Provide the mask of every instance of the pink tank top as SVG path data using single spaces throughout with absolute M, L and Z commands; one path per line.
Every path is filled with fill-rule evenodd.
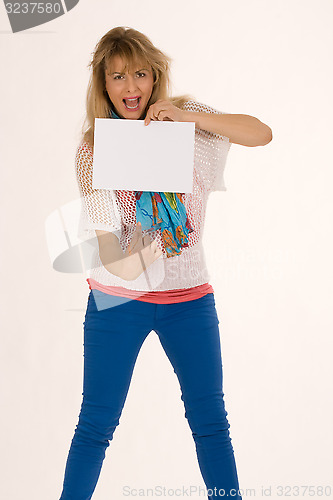
M 88 283 L 90 290 L 96 289 L 108 294 L 118 296 L 129 298 L 140 301 L 164 304 L 182 302 L 188 301 L 200 298 L 209 293 L 214 293 L 213 287 L 208 283 L 189 288 L 150 292 L 133 290 L 122 287 L 112 286 L 107 286 L 99 283 L 91 278 L 85 279 Z

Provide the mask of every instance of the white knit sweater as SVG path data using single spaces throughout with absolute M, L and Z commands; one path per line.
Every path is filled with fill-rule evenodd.
M 110 273 L 103 265 L 100 260 L 97 239 L 95 229 L 110 231 L 116 234 L 120 242 L 121 248 L 125 251 L 134 233 L 136 221 L 136 208 L 134 191 L 92 189 L 93 151 L 86 141 L 81 141 L 77 149 L 75 159 L 76 175 L 82 203 L 78 234 L 81 240 L 93 239 L 95 248 L 92 259 L 91 268 L 86 275 L 104 285 L 125 287 L 132 290 L 149 291 L 161 291 L 194 287 L 209 282 L 210 276 L 207 270 L 202 242 L 206 207 L 209 194 L 213 191 L 226 191 L 223 176 L 227 155 L 231 145 L 227 137 L 196 128 L 195 133 L 193 193 L 185 193 L 182 198 L 191 224 L 194 229 L 188 236 L 188 247 L 182 248 L 182 254 L 173 257 L 167 258 L 159 228 L 152 234 L 163 254 L 136 279 L 131 281 L 124 280 Z M 211 107 L 191 100 L 182 105 L 184 110 L 224 114 Z M 148 232 L 143 230 L 143 236 Z

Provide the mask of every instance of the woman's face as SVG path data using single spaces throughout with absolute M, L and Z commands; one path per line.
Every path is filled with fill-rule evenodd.
M 129 73 L 128 70 L 124 73 L 121 72 L 125 65 L 123 59 L 119 56 L 113 56 L 108 65 L 108 68 L 105 73 L 106 90 L 114 106 L 116 112 L 121 118 L 130 119 L 138 119 L 144 117 L 145 110 L 152 93 L 154 83 L 152 69 L 148 65 L 143 63 L 139 64 L 135 67 L 133 72 Z

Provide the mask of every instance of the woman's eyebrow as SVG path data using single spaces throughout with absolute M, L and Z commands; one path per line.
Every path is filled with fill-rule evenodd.
M 148 71 L 148 69 L 144 68 L 141 69 L 136 71 L 135 73 L 136 73 L 140 72 L 144 70 Z M 111 75 L 116 74 L 114 73 L 121 74 L 125 74 L 120 72 L 114 71 L 116 72 L 112 72 Z

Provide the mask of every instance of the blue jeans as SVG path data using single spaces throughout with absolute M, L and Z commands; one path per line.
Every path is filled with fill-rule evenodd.
M 99 477 L 106 450 L 118 424 L 129 388 L 134 366 L 142 344 L 151 331 L 155 331 L 179 381 L 186 417 L 194 439 L 199 467 L 208 492 L 208 499 L 231 498 L 241 500 L 234 454 L 223 397 L 222 384 L 222 364 L 218 317 L 213 292 L 198 299 L 172 304 L 158 304 L 112 296 L 97 290 L 90 290 L 84 324 L 84 359 L 83 398 L 79 417 L 67 458 L 61 500 L 91 500 Z M 219 493 L 220 488 L 225 491 L 225 496 Z

